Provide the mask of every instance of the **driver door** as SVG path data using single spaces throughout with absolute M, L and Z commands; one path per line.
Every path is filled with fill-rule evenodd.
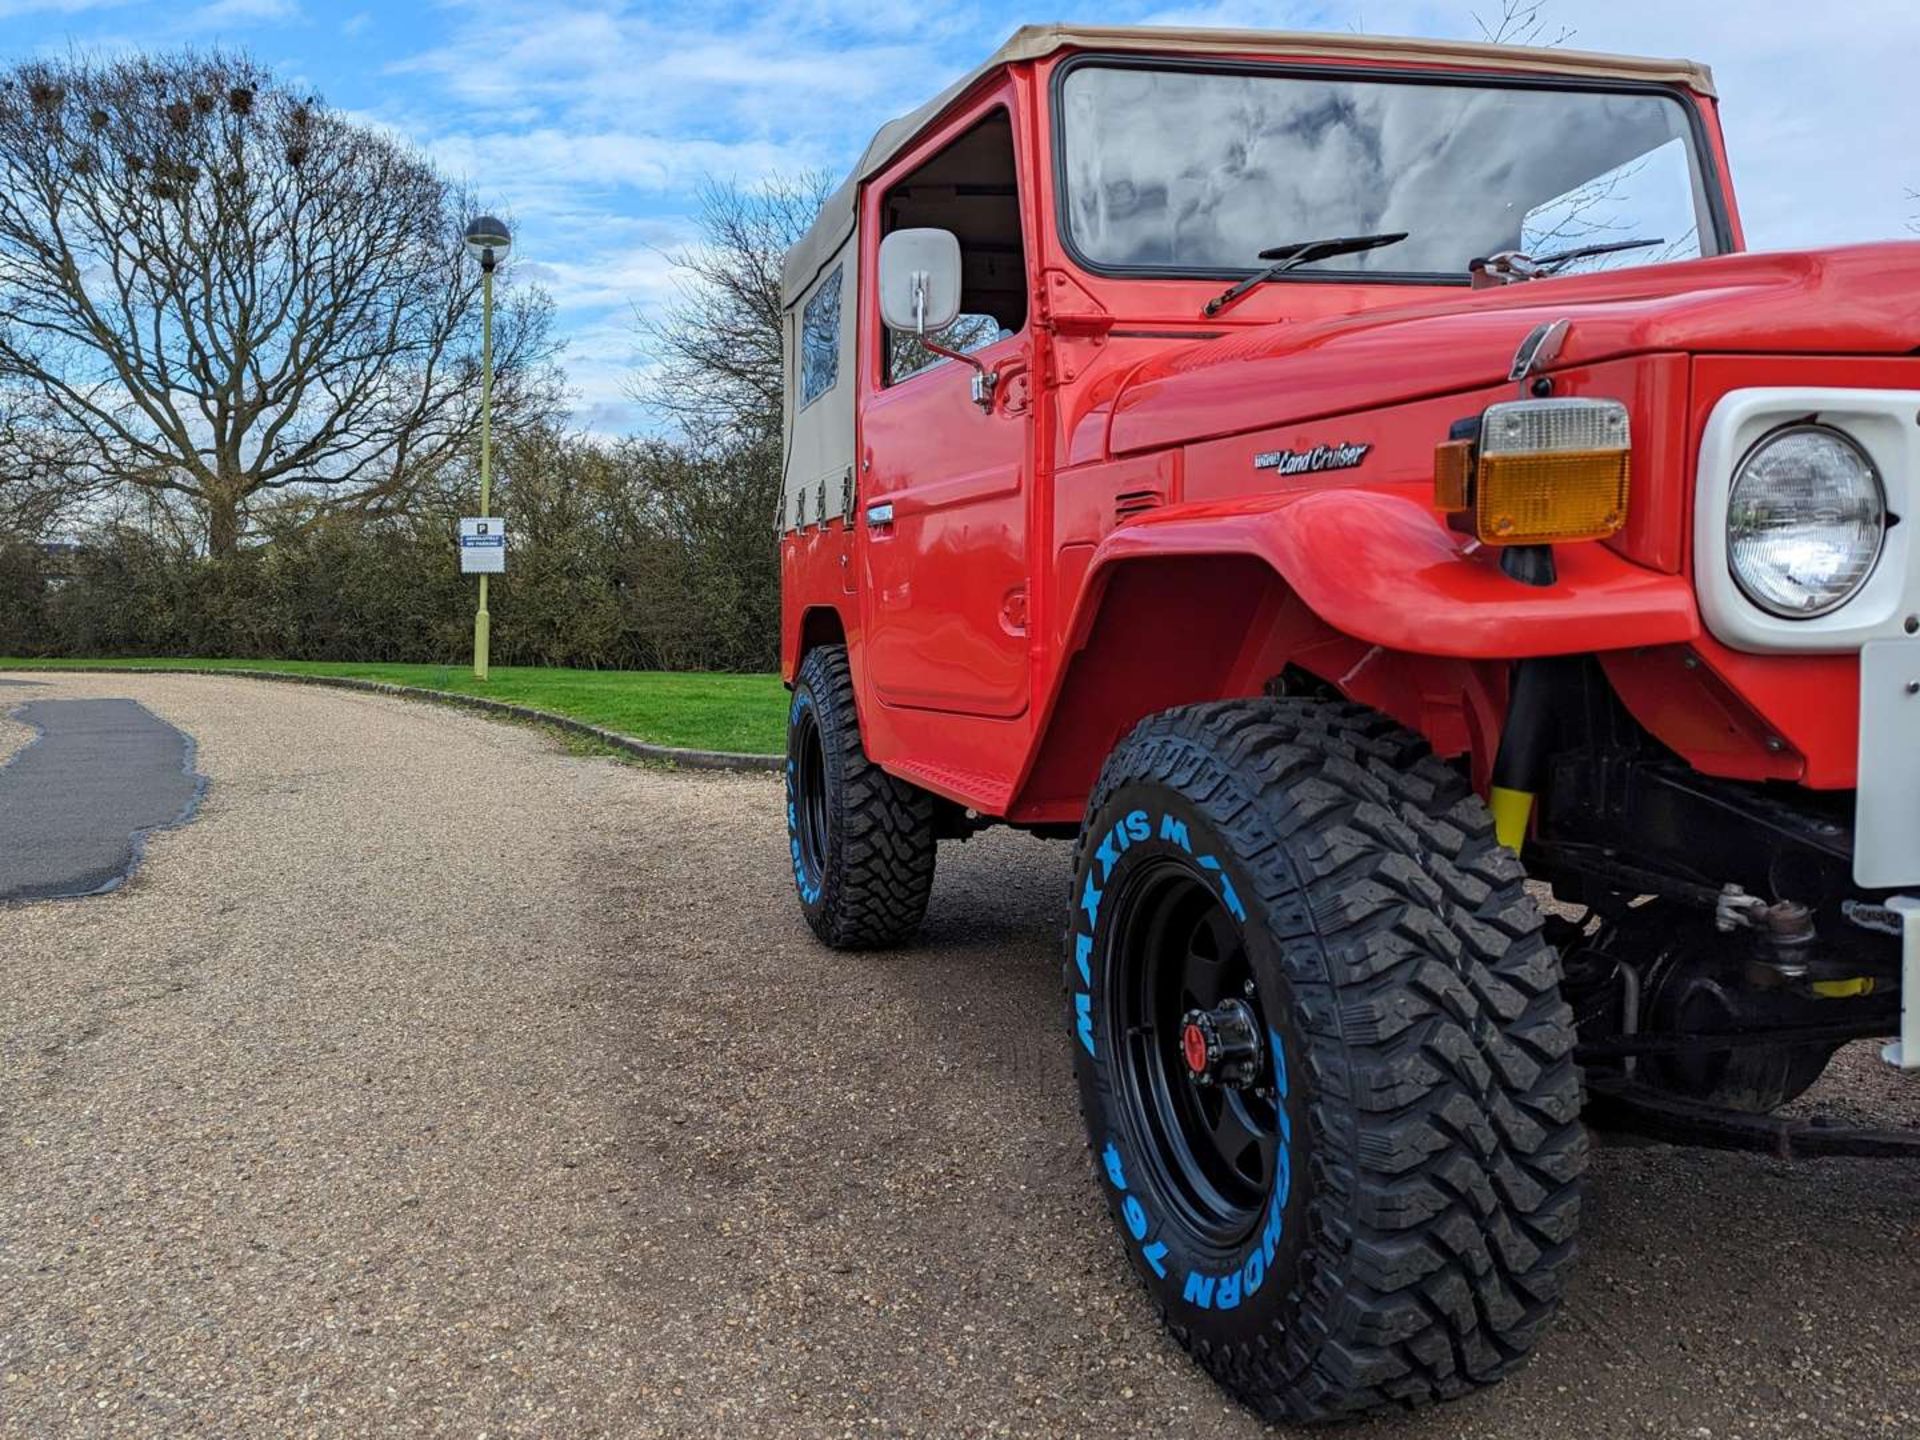
M 1031 422 L 1024 383 L 1009 383 L 1027 367 L 1030 343 L 1023 217 L 1017 189 L 1010 93 L 989 99 L 898 160 L 867 192 L 863 220 L 863 354 L 861 526 L 867 668 L 878 696 L 889 705 L 1000 719 L 1019 717 L 1030 703 L 1027 627 L 1027 517 Z M 878 315 L 876 266 L 879 240 L 894 230 L 921 227 L 949 230 L 960 242 L 963 282 L 960 318 L 936 339 L 1003 376 L 988 406 L 975 404 L 972 366 L 932 354 L 912 335 L 887 331 Z

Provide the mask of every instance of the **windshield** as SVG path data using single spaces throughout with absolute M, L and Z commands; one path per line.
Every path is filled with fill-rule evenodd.
M 1509 249 L 1539 257 L 1621 240 L 1659 242 L 1570 262 L 1558 274 L 1589 273 L 1719 252 L 1686 105 L 1666 93 L 1558 90 L 1485 82 L 1398 81 L 1114 64 L 1080 64 L 1062 76 L 1060 120 L 1065 223 L 1073 250 L 1093 268 L 1226 276 L 1260 269 L 1260 251 L 1317 237 L 1408 232 L 1409 239 L 1390 247 L 1316 261 L 1287 273 L 1285 280 L 1340 273 L 1423 281 L 1465 279 L 1470 261 Z

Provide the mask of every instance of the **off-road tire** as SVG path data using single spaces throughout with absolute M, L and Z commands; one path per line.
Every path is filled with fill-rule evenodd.
M 1555 1313 L 1574 1250 L 1586 1149 L 1572 1019 L 1517 858 L 1497 844 L 1486 808 L 1423 741 L 1380 715 L 1343 702 L 1273 699 L 1204 704 L 1149 717 L 1110 756 L 1093 795 L 1077 853 L 1065 968 L 1072 1047 L 1095 1169 L 1131 1259 L 1171 1332 L 1226 1389 L 1268 1418 L 1318 1419 L 1460 1395 L 1506 1376 L 1531 1350 Z M 1239 922 L 1272 1050 L 1268 1087 L 1279 1095 L 1275 1178 L 1255 1230 L 1235 1243 L 1207 1238 L 1152 1144 L 1134 1073 L 1166 1038 L 1142 1028 L 1116 1036 L 1127 980 L 1111 972 L 1133 873 L 1183 863 L 1210 880 Z
M 907 941 L 922 923 L 931 891 L 936 857 L 933 796 L 885 772 L 868 759 L 862 746 L 846 648 L 827 645 L 810 651 L 799 670 L 790 703 L 786 779 L 789 842 L 796 888 L 809 926 L 822 941 L 838 949 L 889 948 Z

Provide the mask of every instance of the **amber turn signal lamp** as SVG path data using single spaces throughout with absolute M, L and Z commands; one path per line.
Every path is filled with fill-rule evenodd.
M 1479 441 L 1453 440 L 1436 448 L 1435 506 L 1451 515 L 1471 516 L 1473 533 L 1490 545 L 1535 545 L 1602 539 L 1617 533 L 1626 522 L 1630 475 L 1630 432 L 1626 407 L 1615 400 L 1545 399 L 1493 405 L 1482 418 Z
M 1515 457 L 1483 457 L 1479 471 L 1475 509 L 1475 532 L 1489 544 L 1535 544 L 1602 539 L 1617 533 L 1624 526 L 1631 463 L 1625 451 Z

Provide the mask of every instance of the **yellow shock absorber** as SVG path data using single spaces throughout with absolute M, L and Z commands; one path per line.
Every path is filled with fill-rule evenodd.
M 1499 843 L 1518 853 L 1523 849 L 1535 796 L 1530 792 L 1510 789 L 1495 785 L 1490 790 L 1489 805 Z

